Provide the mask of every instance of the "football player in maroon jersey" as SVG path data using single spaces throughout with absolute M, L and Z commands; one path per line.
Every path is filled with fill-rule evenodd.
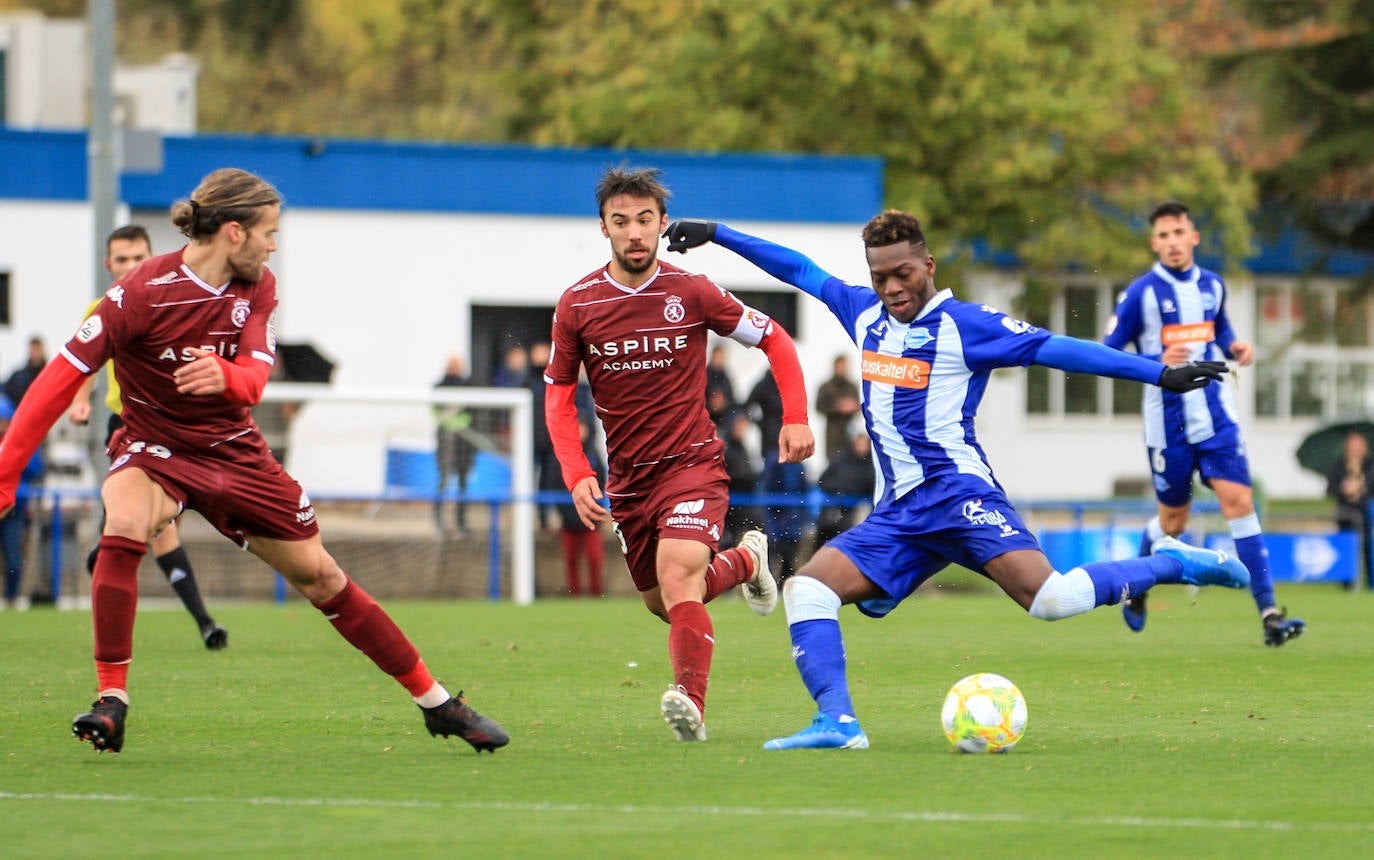
M 704 704 L 714 643 L 712 621 L 703 604 L 733 587 L 743 584 L 746 601 L 759 615 L 771 612 L 777 601 L 777 585 L 767 563 L 767 536 L 756 530 L 743 535 L 739 546 L 716 553 L 728 505 L 728 476 L 723 465 L 723 445 L 705 408 L 707 336 L 712 332 L 764 351 L 782 392 L 785 412 L 778 453 L 786 462 L 799 462 L 815 452 L 803 379 L 793 340 L 782 327 L 707 279 L 657 260 L 658 239 L 667 224 L 665 188 L 656 169 L 610 169 L 597 187 L 601 232 L 610 241 L 611 261 L 580 279 L 560 297 L 553 323 L 553 352 L 546 370 L 546 419 L 562 472 L 579 516 L 590 528 L 610 520 L 619 535 L 631 576 L 648 610 L 670 624 L 667 646 L 675 680 L 661 700 L 662 714 L 679 741 L 705 741 Z M 575 386 L 583 366 L 606 434 L 608 469 L 605 491 L 611 510 L 602 507 L 603 491 L 581 447 L 574 400 Z
M 305 492 L 271 454 L 251 415 L 275 361 L 276 282 L 266 263 L 275 248 L 282 199 L 273 185 L 246 171 L 226 167 L 207 175 L 189 198 L 172 206 L 171 220 L 190 241 L 179 251 L 148 259 L 115 283 L 78 330 L 35 380 L 0 448 L 0 514 L 12 506 L 20 469 L 87 377 L 117 355 L 115 373 L 122 390 L 124 425 L 110 442 L 112 464 L 101 490 L 107 514 L 93 576 L 92 601 L 98 698 L 89 712 L 76 716 L 72 733 L 99 751 L 121 751 L 129 702 L 127 679 L 137 598 L 137 570 L 151 539 L 189 507 L 198 510 L 216 529 L 265 561 L 317 607 L 345 639 L 411 692 L 432 735 L 459 735 L 481 752 L 506 745 L 507 732 L 436 682 L 413 645 L 379 605 L 343 571 L 322 544 L 314 508 Z

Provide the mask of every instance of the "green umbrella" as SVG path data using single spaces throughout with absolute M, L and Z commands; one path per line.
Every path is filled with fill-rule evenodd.
M 1352 432 L 1359 432 L 1369 441 L 1371 450 L 1374 450 L 1374 422 L 1363 420 L 1349 420 L 1328 425 L 1314 431 L 1303 440 L 1296 452 L 1296 457 L 1302 467 L 1324 476 L 1343 454 L 1345 437 Z

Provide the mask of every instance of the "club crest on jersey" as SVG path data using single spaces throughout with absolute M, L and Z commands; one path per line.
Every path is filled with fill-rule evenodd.
M 250 306 L 247 300 L 240 299 L 235 301 L 231 314 L 231 318 L 233 323 L 236 327 L 241 328 L 245 325 L 250 311 Z
M 750 325 L 757 329 L 762 330 L 768 326 L 769 319 L 766 315 L 754 309 L 750 308 L 746 310 L 745 316 Z
M 925 327 L 918 327 L 908 331 L 904 338 L 903 345 L 905 349 L 919 349 L 934 339 L 934 337 Z
M 667 296 L 664 311 L 664 316 L 667 321 L 671 323 L 681 323 L 685 318 L 686 314 L 683 306 L 681 297 L 677 296 Z
M 1215 294 L 1209 290 L 1202 290 L 1200 294 L 1202 305 L 1205 311 L 1212 311 L 1216 309 L 1217 301 Z
M 76 339 L 83 343 L 89 343 L 100 335 L 103 330 L 103 324 L 100 316 L 96 314 L 92 314 L 83 322 L 76 335 Z

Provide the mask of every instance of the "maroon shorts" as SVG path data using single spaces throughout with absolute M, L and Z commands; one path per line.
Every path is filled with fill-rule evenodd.
M 319 534 L 315 511 L 305 491 L 272 456 L 258 432 L 223 444 L 214 455 L 180 452 L 155 442 L 127 438 L 126 428 L 116 434 L 109 452 L 112 458 L 110 474 L 129 467 L 141 469 L 184 509 L 194 509 L 221 533 L 245 548 L 251 536 L 291 541 L 304 540 Z
M 636 476 L 632 483 L 608 491 L 613 519 L 633 582 L 640 592 L 658 586 L 656 559 L 659 541 L 666 538 L 696 541 L 705 545 L 713 552 L 717 550 L 729 501 L 729 481 L 721 457 L 716 457 L 687 464 L 663 464 Z

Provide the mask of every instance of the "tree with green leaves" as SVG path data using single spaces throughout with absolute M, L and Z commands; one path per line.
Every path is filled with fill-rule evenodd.
M 1290 214 L 1311 233 L 1336 246 L 1374 252 L 1374 0 L 1234 0 L 1251 29 L 1231 47 L 1218 53 L 1214 60 L 1220 81 L 1244 91 L 1249 102 L 1258 106 L 1262 116 L 1252 148 L 1257 163 L 1261 199 Z

